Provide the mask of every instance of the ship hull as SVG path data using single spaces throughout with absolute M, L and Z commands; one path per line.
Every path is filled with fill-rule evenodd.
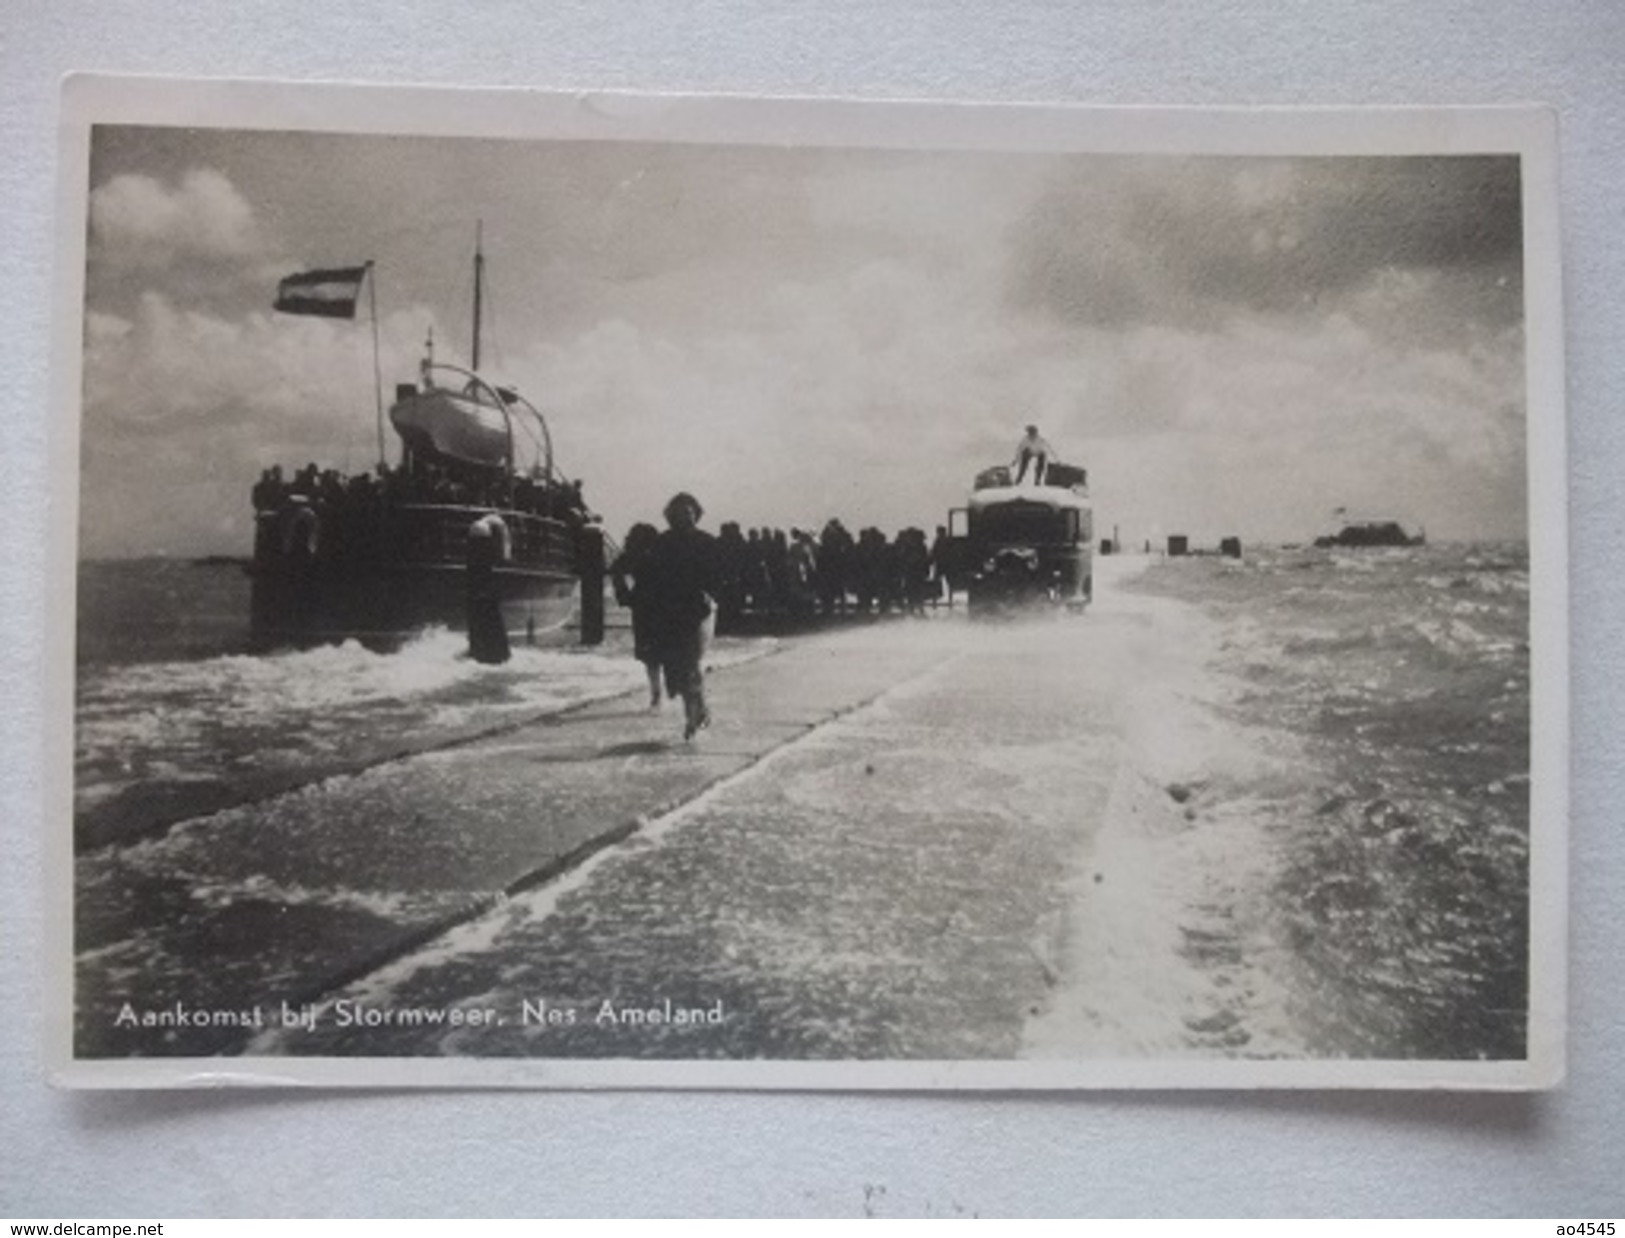
M 255 571 L 253 579 L 251 641 L 256 649 L 334 643 L 353 639 L 372 647 L 391 648 L 432 627 L 467 630 L 468 588 L 466 569 L 454 566 L 372 564 L 351 566 L 342 571 L 299 574 Z M 500 569 L 492 573 L 505 628 L 513 640 L 532 640 L 565 627 L 577 612 L 577 579 L 534 571 Z
M 481 509 L 427 505 L 401 509 L 365 527 L 332 527 L 317 543 L 298 535 L 289 538 L 286 514 L 265 517 L 251 567 L 251 641 L 256 650 L 356 640 L 376 648 L 393 648 L 432 626 L 467 631 L 471 598 L 466 531 Z M 479 587 L 495 596 L 511 639 L 533 640 L 565 627 L 578 609 L 579 577 L 574 534 L 563 522 L 504 512 L 515 542 L 510 558 L 488 570 Z

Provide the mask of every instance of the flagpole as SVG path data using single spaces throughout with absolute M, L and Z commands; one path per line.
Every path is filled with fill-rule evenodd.
M 376 302 L 376 278 L 373 260 L 367 260 L 364 269 L 368 277 L 369 300 L 372 320 L 378 448 L 378 468 L 381 477 L 386 464 L 379 335 Z

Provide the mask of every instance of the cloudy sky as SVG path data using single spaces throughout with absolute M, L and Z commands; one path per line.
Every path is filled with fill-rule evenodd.
M 431 326 L 441 360 L 467 361 L 475 222 L 483 220 L 489 291 L 484 368 L 521 388 L 548 416 L 560 463 L 615 532 L 656 513 L 675 489 L 694 490 L 715 524 L 898 526 L 941 524 L 979 468 L 1008 461 L 1024 424 L 1035 421 L 1063 459 L 1089 467 L 1098 528 L 1131 542 L 1184 532 L 1196 542 L 1302 540 L 1320 530 L 1336 506 L 1424 525 L 1433 539 L 1525 536 L 1523 257 L 1515 157 L 1261 159 L 992 154 L 427 139 L 98 126 L 93 140 L 87 245 L 81 543 L 85 555 L 248 553 L 250 484 L 269 463 L 369 469 L 378 457 L 370 325 L 274 314 L 276 281 L 299 270 L 375 261 L 385 393 L 412 377 Z

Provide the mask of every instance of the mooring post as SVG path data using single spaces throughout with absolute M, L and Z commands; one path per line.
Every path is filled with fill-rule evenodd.
M 605 543 L 602 526 L 588 523 L 580 529 L 578 535 L 577 554 L 580 595 L 580 643 L 584 645 L 597 645 L 603 642 L 605 631 Z

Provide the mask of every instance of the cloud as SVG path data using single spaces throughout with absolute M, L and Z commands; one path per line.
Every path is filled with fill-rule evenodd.
M 1223 332 L 1145 327 L 1128 334 L 1117 371 L 1104 380 L 1116 391 L 1134 392 L 1150 357 L 1169 378 L 1171 416 L 1115 436 L 1087 439 L 1097 501 L 1136 541 L 1142 530 L 1183 531 L 1210 541 L 1228 533 L 1277 540 L 1305 540 L 1336 504 L 1419 522 L 1444 537 L 1496 538 L 1521 537 L 1526 513 L 1522 343 L 1519 331 L 1478 326 L 1468 347 L 1448 350 L 1399 346 L 1345 315 L 1305 322 L 1282 316 L 1238 318 Z
M 711 274 L 686 289 L 687 313 L 656 320 L 610 317 L 534 349 L 512 368 L 528 392 L 541 392 L 568 468 L 581 474 L 612 524 L 647 517 L 674 490 L 703 488 L 708 510 L 749 523 L 820 523 L 831 515 L 894 526 L 930 519 L 958 495 L 974 460 L 1007 454 L 1006 434 L 1030 396 L 1011 399 L 1012 355 L 1020 350 L 991 302 L 960 270 L 879 256 L 867 263 L 836 265 L 815 279 L 794 279 L 755 289 L 752 314 L 716 324 L 699 308 L 711 303 Z
M 240 261 L 260 254 L 262 241 L 253 208 L 222 173 L 208 168 L 194 168 L 182 174 L 177 184 L 167 184 L 150 176 L 128 173 L 115 176 L 93 190 L 90 197 L 90 226 L 93 258 L 116 266 L 153 269 L 166 267 L 181 258 Z
M 1506 288 L 1517 281 L 1521 240 L 1519 169 L 1514 157 L 1253 160 L 1221 159 L 1110 159 L 1056 174 L 1013 231 L 1012 304 L 1071 323 L 1107 326 L 1156 321 L 1213 326 L 1235 311 L 1308 311 L 1385 271 L 1437 271 Z M 1518 287 L 1507 296 L 1487 299 L 1482 307 L 1512 314 L 1522 308 Z
M 417 303 L 382 322 L 384 382 L 413 377 L 431 298 L 441 296 L 441 351 L 466 338 L 466 309 L 424 240 L 469 208 L 463 185 L 501 186 L 485 235 L 501 318 L 487 315 L 487 356 L 547 413 L 563 466 L 618 532 L 681 488 L 698 491 L 713 519 L 786 526 L 840 515 L 852 525 L 938 524 L 978 469 L 1008 460 L 1021 425 L 1036 420 L 1064 458 L 1090 467 L 1103 522 L 1249 537 L 1305 537 L 1336 502 L 1423 520 L 1434 535 L 1519 535 L 1523 518 L 1523 371 L 1515 162 L 1495 159 L 1303 160 L 976 156 L 735 148 L 491 147 L 420 142 L 405 163 L 394 146 L 278 138 L 273 153 L 237 134 L 230 143 L 172 159 L 168 179 L 123 172 L 97 188 L 86 334 L 86 546 L 94 552 L 241 550 L 247 539 L 246 487 L 267 463 L 370 467 L 376 455 L 367 327 L 270 314 L 275 278 L 337 254 L 377 256 L 390 304 Z M 376 182 L 400 163 L 414 185 L 385 195 Z M 272 261 L 281 251 L 322 255 L 313 263 Z
M 1003 272 L 982 247 L 940 244 L 953 227 L 939 216 L 927 245 L 867 244 L 865 262 L 836 247 L 823 269 L 742 285 L 731 268 L 692 265 L 622 289 L 631 315 L 611 314 L 529 351 L 517 365 L 527 391 L 544 393 L 564 459 L 614 525 L 652 515 L 670 491 L 699 488 L 711 513 L 751 524 L 819 521 L 831 514 L 888 528 L 938 521 L 978 468 L 1007 460 L 1021 424 L 1036 419 L 1063 457 L 1095 468 L 1104 502 L 1141 525 L 1174 518 L 1277 539 L 1308 535 L 1334 502 L 1388 508 L 1464 534 L 1493 525 L 1500 536 L 1518 533 L 1523 462 L 1521 331 L 1460 310 L 1458 270 L 1380 265 L 1304 313 L 1213 300 L 1208 313 L 1105 324 L 1009 311 Z M 1264 204 L 1302 179 L 1294 169 L 1246 183 L 1237 193 Z M 852 208 L 845 218 L 876 220 L 883 212 Z
M 99 311 L 87 315 L 83 387 L 82 550 L 90 557 L 142 553 L 245 552 L 250 540 L 248 489 L 263 467 L 313 462 L 350 471 L 367 470 L 377 462 L 377 440 L 370 330 L 366 324 L 253 312 L 234 319 L 179 305 L 161 293 L 147 292 L 128 318 Z M 409 307 L 381 323 L 384 379 L 415 377 L 417 356 L 404 342 L 419 339 L 432 316 L 424 307 Z

